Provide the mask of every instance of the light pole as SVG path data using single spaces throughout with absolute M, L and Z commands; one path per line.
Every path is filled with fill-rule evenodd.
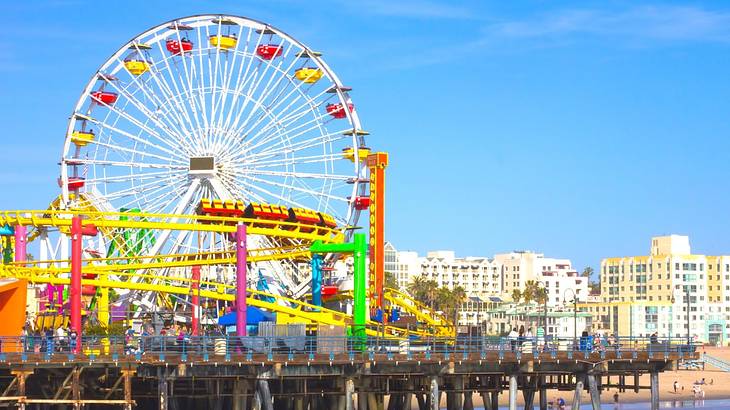
M 687 337 L 687 345 L 689 346 L 691 342 L 690 329 L 690 289 L 689 285 L 684 285 L 685 296 L 686 300 L 686 315 Z M 675 304 L 675 299 L 673 295 L 671 301 L 673 306 L 674 302 Z M 670 319 L 670 325 L 671 323 L 671 317 Z M 670 336 L 671 339 L 671 333 Z
M 565 304 L 566 300 L 565 296 L 567 292 L 567 291 L 571 291 L 573 300 L 572 299 L 573 307 L 574 330 L 573 335 L 573 343 L 574 349 L 576 345 L 577 329 L 577 296 L 574 289 L 572 288 L 568 288 L 564 291 L 563 296 L 563 301 Z

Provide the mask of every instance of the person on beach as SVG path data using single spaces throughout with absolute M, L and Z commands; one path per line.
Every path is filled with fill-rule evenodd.
M 614 404 L 618 405 L 619 401 L 619 393 L 617 392 L 615 392 L 613 396 L 614 402 Z
M 559 397 L 557 401 L 558 406 L 559 410 L 564 410 L 565 408 L 565 402 L 563 398 L 561 397 Z
M 673 389 L 675 394 L 677 394 L 678 386 L 678 382 L 676 379 L 673 383 Z

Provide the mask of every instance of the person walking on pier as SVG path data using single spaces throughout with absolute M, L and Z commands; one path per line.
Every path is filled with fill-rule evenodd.
M 508 336 L 509 341 L 511 348 L 512 351 L 515 351 L 517 343 L 518 337 L 517 327 L 513 327 L 511 331 Z

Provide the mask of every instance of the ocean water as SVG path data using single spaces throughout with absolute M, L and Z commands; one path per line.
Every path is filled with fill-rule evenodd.
M 666 401 L 660 402 L 660 409 L 700 408 L 710 410 L 730 410 L 730 400 L 688 400 Z M 637 402 L 635 403 L 604 404 L 600 405 L 602 410 L 649 410 L 651 407 L 649 402 Z M 590 403 L 583 403 L 580 410 L 591 410 L 592 407 Z M 508 410 L 508 407 L 504 406 L 499 410 Z M 481 406 L 474 410 L 484 410 Z M 571 409 L 568 403 L 566 410 Z M 518 410 L 524 407 L 518 406 Z M 539 410 L 537 406 L 534 409 Z

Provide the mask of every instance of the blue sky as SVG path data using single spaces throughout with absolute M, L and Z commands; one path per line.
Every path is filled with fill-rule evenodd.
M 516 249 L 530 249 L 572 259 L 577 267 L 598 266 L 601 257 L 648 253 L 650 236 L 670 233 L 689 234 L 696 253 L 730 254 L 728 119 L 730 88 L 730 7 L 718 2 L 505 2 L 501 1 L 441 2 L 422 0 L 393 1 L 383 0 L 302 2 L 288 1 L 250 1 L 90 2 L 61 0 L 33 2 L 3 2 L 0 6 L 6 24 L 0 35 L 0 117 L 4 125 L 0 146 L 4 166 L 0 170 L 0 209 L 43 208 L 57 193 L 56 179 L 67 118 L 83 86 L 101 63 L 130 37 L 162 21 L 198 13 L 233 13 L 269 22 L 320 51 L 342 80 L 354 89 L 352 96 L 364 125 L 372 134 L 368 145 L 392 153 L 388 172 L 387 237 L 401 250 L 455 249 L 458 255 L 486 255 Z

